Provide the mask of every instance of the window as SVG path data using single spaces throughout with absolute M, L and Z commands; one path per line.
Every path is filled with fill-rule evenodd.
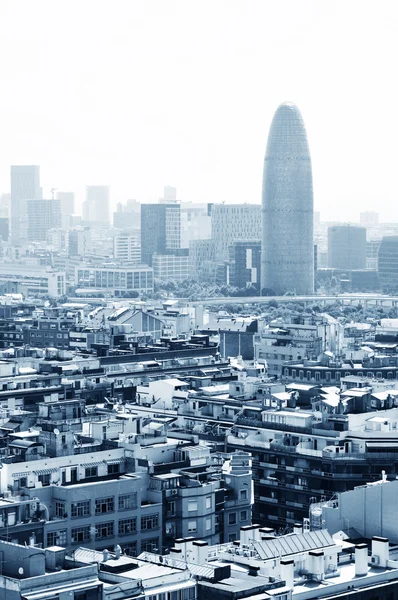
M 246 521 L 248 517 L 247 515 L 247 511 L 245 510 L 240 512 L 240 521 L 243 522 L 241 521 Z
M 114 523 L 112 522 L 105 522 L 107 523 L 103 523 L 97 524 L 96 530 L 97 528 L 96 538 L 98 539 L 102 539 L 112 537 L 114 534 Z
M 206 509 L 211 509 L 212 505 L 211 500 L 211 496 L 207 496 L 205 500 L 206 504 L 204 505 L 206 505 Z
M 116 464 L 108 464 L 108 475 L 111 474 L 118 474 L 120 471 L 120 464 L 118 463 L 114 463 Z
M 98 467 L 96 466 L 92 466 L 94 467 L 86 467 L 85 470 L 85 478 L 93 478 L 98 476 Z
M 152 539 L 143 540 L 141 543 L 141 551 L 144 552 L 157 552 L 159 548 L 159 542 L 158 538 L 150 538 Z
M 121 547 L 123 551 L 123 553 L 129 556 L 137 556 L 137 543 L 136 541 L 132 541 L 125 544 L 121 544 Z
M 211 530 L 212 526 L 212 522 L 211 518 L 207 518 L 205 522 L 206 531 L 207 531 Z
M 239 499 L 242 500 L 247 500 L 248 498 L 248 491 L 247 489 L 243 489 L 239 491 Z
M 192 521 L 188 521 L 188 532 L 196 532 L 197 530 L 197 521 L 195 520 L 190 520 Z
M 188 512 L 194 512 L 198 510 L 198 504 L 196 500 L 189 500 L 188 503 Z
M 237 517 L 236 512 L 230 512 L 228 516 L 228 524 L 231 525 L 235 525 L 237 522 Z
M 86 527 L 82 527 L 72 528 L 71 533 L 71 543 L 80 543 L 85 542 L 90 540 L 90 527 L 88 526 L 84 526 Z
M 155 529 L 159 527 L 159 515 L 157 514 L 151 514 L 153 515 L 142 516 L 141 519 L 141 529 L 142 531 L 146 530 Z
M 90 500 L 86 501 L 75 502 L 71 504 L 71 517 L 74 518 L 78 518 L 91 515 L 90 514 Z
M 42 483 L 43 487 L 44 486 L 50 485 L 50 482 L 51 474 L 47 473 L 43 474 L 39 474 L 38 477 L 38 481 Z
M 175 516 L 176 512 L 176 505 L 175 501 L 168 501 L 166 507 L 166 515 L 170 517 L 171 516 Z
M 121 535 L 126 535 L 131 533 L 135 533 L 137 529 L 137 521 L 136 517 L 132 518 L 119 520 L 118 527 L 118 534 Z
M 67 530 L 61 530 L 57 531 L 47 532 L 47 547 L 52 546 L 58 545 L 61 546 L 65 546 L 67 543 Z
M 95 502 L 95 513 L 96 515 L 110 512 L 114 512 L 114 497 L 108 497 L 106 498 L 96 499 Z
M 128 494 L 120 495 L 119 498 L 118 504 L 119 506 L 119 510 L 137 509 L 137 493 L 130 493 L 132 494 Z
M 65 502 L 61 501 L 56 501 L 55 504 L 55 516 L 58 518 L 64 518 L 65 514 Z

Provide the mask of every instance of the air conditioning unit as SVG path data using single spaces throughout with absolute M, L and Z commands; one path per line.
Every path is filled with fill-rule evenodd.
M 371 564 L 376 565 L 378 565 L 380 562 L 380 557 L 378 555 L 375 555 L 371 556 Z

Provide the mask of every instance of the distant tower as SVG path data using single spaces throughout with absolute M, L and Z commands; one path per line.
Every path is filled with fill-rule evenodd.
M 313 194 L 311 160 L 304 123 L 298 108 L 288 101 L 279 106 L 274 116 L 269 133 L 264 163 L 262 201 L 262 261 L 261 288 L 271 290 L 279 296 L 287 292 L 294 292 L 298 295 L 308 295 L 314 292 L 314 253 L 313 230 Z

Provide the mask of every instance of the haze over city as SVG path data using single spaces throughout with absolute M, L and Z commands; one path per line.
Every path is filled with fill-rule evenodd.
M 206 202 L 260 202 L 264 152 L 271 118 L 280 102 L 291 99 L 299 107 L 305 121 L 312 159 L 315 209 L 321 211 L 323 219 L 355 220 L 361 210 L 378 209 L 382 220 L 398 220 L 395 140 L 398 135 L 396 73 L 398 5 L 392 1 L 373 2 L 261 1 L 184 1 L 110 2 L 88 0 L 67 2 L 3 0 L 0 6 L 1 98 L 0 194 L 9 191 L 9 165 L 14 164 L 40 164 L 45 197 L 53 187 L 75 191 L 78 210 L 84 198 L 86 185 L 110 185 L 112 205 L 131 197 L 143 202 L 155 201 L 161 196 L 164 183 L 177 186 L 179 199 Z

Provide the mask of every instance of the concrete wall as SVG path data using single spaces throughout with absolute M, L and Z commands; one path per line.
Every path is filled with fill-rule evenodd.
M 398 481 L 393 481 L 382 484 L 362 486 L 350 491 L 340 494 L 337 508 L 324 507 L 322 511 L 322 517 L 325 521 L 325 526 L 331 534 L 341 530 L 353 528 L 363 537 L 370 538 L 374 536 L 386 537 L 394 544 L 398 543 Z

